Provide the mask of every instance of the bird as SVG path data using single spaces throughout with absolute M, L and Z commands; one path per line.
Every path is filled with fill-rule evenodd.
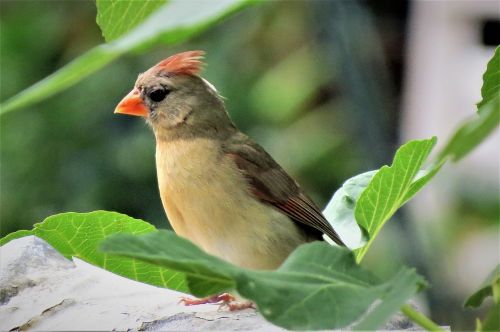
M 203 66 L 204 51 L 195 50 L 175 54 L 161 61 L 143 73 L 139 74 L 133 89 L 116 106 L 115 113 L 143 117 L 154 133 L 156 144 L 155 160 L 160 197 L 169 222 L 176 234 L 193 242 L 206 252 L 243 268 L 259 270 L 273 270 L 278 268 L 294 249 L 302 244 L 323 239 L 323 233 L 340 246 L 346 246 L 318 207 L 305 193 L 291 176 L 256 142 L 236 127 L 225 108 L 224 99 L 210 82 L 200 76 Z

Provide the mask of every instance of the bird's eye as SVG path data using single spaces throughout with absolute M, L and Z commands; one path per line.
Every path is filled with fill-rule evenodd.
M 165 98 L 168 94 L 170 91 L 170 90 L 162 88 L 160 89 L 156 89 L 152 91 L 148 94 L 148 97 L 154 102 L 160 102 L 165 99 Z

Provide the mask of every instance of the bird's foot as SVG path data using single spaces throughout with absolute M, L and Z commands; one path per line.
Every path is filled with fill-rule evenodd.
M 224 293 L 216 295 L 215 295 L 199 299 L 194 298 L 182 297 L 178 303 L 182 302 L 186 306 L 198 305 L 203 304 L 219 304 L 224 305 L 229 304 L 234 301 L 235 301 L 235 297 L 228 293 Z

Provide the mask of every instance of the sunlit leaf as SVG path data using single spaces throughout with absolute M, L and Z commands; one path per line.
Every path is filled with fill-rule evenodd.
M 146 0 L 142 1 L 130 0 L 96 0 L 97 12 L 97 16 L 96 21 L 101 29 L 104 37 L 107 42 L 114 40 L 126 33 L 139 24 L 153 12 L 166 3 L 166 0 Z
M 388 221 L 401 205 L 405 203 L 408 199 L 408 193 L 413 191 L 412 184 L 436 142 L 436 138 L 411 141 L 405 144 L 398 149 L 391 166 L 384 166 L 375 174 L 367 188 L 363 192 L 359 198 L 355 208 L 355 216 L 358 223 L 366 232 L 369 238 L 368 242 L 365 246 L 358 250 L 356 256 L 358 261 L 360 261 L 384 224 Z

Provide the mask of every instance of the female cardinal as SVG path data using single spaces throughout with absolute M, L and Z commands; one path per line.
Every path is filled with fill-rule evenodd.
M 215 88 L 199 75 L 202 65 L 203 51 L 190 51 L 171 56 L 139 75 L 134 88 L 116 107 L 115 113 L 143 116 L 151 127 L 156 139 L 156 167 L 161 199 L 170 223 L 177 234 L 192 241 L 209 253 L 242 267 L 256 269 L 276 269 L 296 247 L 306 242 L 322 239 L 323 233 L 340 245 L 345 245 L 316 205 L 305 195 L 298 185 L 273 159 L 264 149 L 236 128 L 227 113 L 222 99 Z

